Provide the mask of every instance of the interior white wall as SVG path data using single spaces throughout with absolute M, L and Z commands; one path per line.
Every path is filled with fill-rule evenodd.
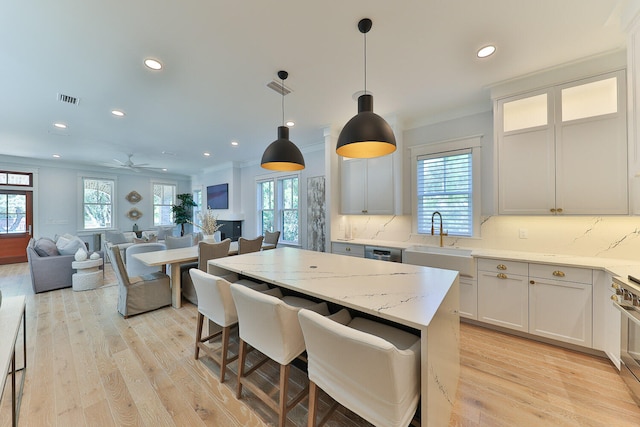
M 33 196 L 34 204 L 34 237 L 52 237 L 65 233 L 76 234 L 92 245 L 94 232 L 86 232 L 79 229 L 82 220 L 81 205 L 81 188 L 78 177 L 86 176 L 112 178 L 116 179 L 116 202 L 113 228 L 131 232 L 134 222 L 141 230 L 153 228 L 152 195 L 152 182 L 176 184 L 178 193 L 191 192 L 191 178 L 183 176 L 164 174 L 125 172 L 116 173 L 111 169 L 100 169 L 53 162 L 35 161 L 7 156 L 0 156 L 0 168 L 15 171 L 33 172 L 36 177 Z M 142 195 L 142 200 L 136 204 L 129 203 L 124 197 L 133 189 Z M 128 220 L 126 213 L 134 207 L 143 213 L 137 221 Z

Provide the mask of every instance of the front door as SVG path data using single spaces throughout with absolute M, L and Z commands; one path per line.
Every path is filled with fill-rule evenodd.
M 0 264 L 7 264 L 25 262 L 27 261 L 26 248 L 31 237 L 32 231 L 32 191 L 6 190 L 0 190 Z

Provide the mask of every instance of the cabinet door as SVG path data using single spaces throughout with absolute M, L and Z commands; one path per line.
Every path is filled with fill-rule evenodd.
M 496 130 L 498 145 L 498 174 L 499 190 L 498 197 L 500 214 L 526 214 L 549 215 L 555 204 L 555 136 L 550 113 L 553 99 L 552 93 L 541 92 L 499 101 L 497 105 L 498 115 Z
M 460 307 L 459 312 L 461 316 L 472 319 L 477 319 L 477 281 L 469 278 L 459 277 L 460 293 Z
M 621 362 L 620 356 L 621 342 L 621 336 L 619 332 L 621 329 L 621 314 L 614 304 L 614 300 L 620 298 L 615 293 L 616 288 L 612 282 L 611 286 L 606 294 L 606 298 L 604 299 L 605 335 L 604 351 L 615 366 L 620 370 Z
M 341 162 L 341 213 L 346 215 L 349 214 L 361 214 L 366 213 L 366 166 L 367 168 L 366 159 L 343 159 Z
M 541 279 L 533 278 L 529 285 L 529 332 L 536 335 L 586 347 L 592 347 L 592 285 L 588 284 Z
M 367 160 L 367 187 L 366 210 L 368 214 L 379 215 L 392 215 L 394 212 L 394 179 L 393 154 Z
M 616 116 L 598 120 L 580 121 L 559 127 L 558 134 L 556 208 L 562 208 L 564 214 L 628 214 L 627 168 L 627 155 L 626 132 L 624 128 L 624 121 Z
M 479 271 L 478 278 L 478 320 L 511 329 L 528 332 L 528 280 L 527 276 L 510 275 L 506 273 Z

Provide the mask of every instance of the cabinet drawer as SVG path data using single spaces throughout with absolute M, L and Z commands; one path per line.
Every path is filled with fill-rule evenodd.
M 364 257 L 364 245 L 351 244 L 347 243 L 340 243 L 332 242 L 332 253 L 358 257 Z
M 484 271 L 500 273 L 506 273 L 518 275 L 528 275 L 528 263 L 524 262 L 510 261 L 501 260 L 497 259 L 488 259 L 478 258 L 478 271 Z
M 551 279 L 561 281 L 567 281 L 588 284 L 592 284 L 593 278 L 592 280 L 593 274 L 591 269 L 556 265 L 538 264 L 531 263 L 529 266 L 529 276 L 532 278 Z

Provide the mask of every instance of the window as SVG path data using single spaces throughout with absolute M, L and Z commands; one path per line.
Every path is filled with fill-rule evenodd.
M 454 141 L 420 146 L 412 148 L 412 157 L 414 161 L 413 178 L 416 185 L 416 191 L 414 203 L 414 211 L 416 215 L 415 230 L 420 234 L 431 234 L 432 217 L 435 211 L 440 212 L 443 223 L 443 230 L 453 236 L 465 236 L 470 237 L 479 231 L 480 191 L 473 191 L 480 188 L 480 137 L 475 137 Z M 439 218 L 435 218 L 435 228 L 439 227 Z
M 87 178 L 82 178 L 83 184 L 83 229 L 98 229 L 111 228 L 114 226 L 113 221 L 113 213 L 115 210 L 114 204 L 115 180 L 105 179 Z
M 172 184 L 167 184 L 153 183 L 153 226 L 168 225 L 173 225 L 173 216 L 172 207 L 175 203 L 176 189 L 176 185 Z
M 258 222 L 259 231 L 262 235 L 266 231 L 272 231 L 281 230 L 281 241 L 288 243 L 299 244 L 299 190 L 298 186 L 299 180 L 298 176 L 287 176 L 267 180 L 259 181 L 257 185 L 258 189 Z
M 31 187 L 32 185 L 33 173 L 26 173 L 6 171 L 0 171 L 0 185 L 7 186 L 22 186 Z
M 202 210 L 202 191 L 200 190 L 194 190 L 193 193 L 193 201 L 197 205 L 193 207 L 193 219 L 196 224 L 200 225 L 200 214 Z

